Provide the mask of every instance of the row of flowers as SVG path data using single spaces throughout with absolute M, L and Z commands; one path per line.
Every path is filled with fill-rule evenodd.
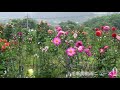
M 92 46 L 85 47 L 82 41 L 81 40 L 77 40 L 79 41 L 76 41 L 73 47 L 71 46 L 66 49 L 66 51 L 65 51 L 68 57 L 72 57 L 76 55 L 78 54 L 76 53 L 83 53 L 81 52 L 87 53 L 85 54 L 89 57 L 92 56 L 92 51 L 91 53 Z M 95 28 L 95 35 L 99 37 L 101 37 L 103 33 L 107 34 L 111 32 L 108 31 L 112 30 L 112 35 L 111 36 L 115 39 L 120 40 L 120 36 L 116 33 L 117 28 L 114 27 L 110 28 L 110 26 L 103 26 L 100 28 Z M 56 29 L 57 34 L 52 41 L 54 45 L 58 46 L 62 44 L 62 40 L 61 37 L 62 35 L 66 36 L 70 33 L 67 31 L 63 31 L 61 27 L 59 26 L 58 26 L 54 29 Z M 113 69 L 110 73 L 109 71 L 109 74 L 108 74 L 110 78 L 113 78 L 117 76 L 117 69 Z M 109 50 L 109 46 L 107 45 L 105 45 L 105 46 L 99 49 L 99 53 L 102 54 L 104 54 L 107 50 L 108 48 Z M 73 36 L 75 38 L 79 35 L 76 33 L 74 33 Z
M 79 32 L 79 31 L 72 32 L 63 30 L 61 26 L 56 26 L 55 28 L 55 32 L 54 34 L 54 30 L 47 30 L 47 33 L 51 36 L 54 36 L 54 38 L 52 37 L 52 41 L 51 41 L 53 45 L 57 46 L 52 48 L 59 48 L 59 45 L 61 50 L 62 47 L 60 46 L 67 47 L 64 49 L 62 49 L 65 53 L 66 56 L 70 58 L 71 58 L 84 53 L 87 58 L 94 56 L 94 53 L 93 48 L 95 47 L 90 44 L 87 46 L 84 41 L 86 40 L 81 38 L 78 39 L 79 35 L 81 34 L 83 35 L 90 36 L 88 35 L 92 33 L 90 33 L 83 31 L 80 33 Z M 96 39 L 97 37 L 99 40 L 102 36 L 111 35 L 114 41 L 114 39 L 115 39 L 119 41 L 120 40 L 120 36 L 119 35 L 116 31 L 117 31 L 117 28 L 115 27 L 111 27 L 110 29 L 110 26 L 103 26 L 100 28 L 95 28 L 93 33 L 94 33 Z M 0 39 L 0 47 L 2 52 L 6 50 L 6 48 L 7 48 L 11 45 L 13 44 L 5 39 Z M 107 44 L 103 46 L 99 46 L 102 48 L 98 48 L 96 45 L 98 52 L 99 50 L 99 54 L 102 55 L 106 52 L 111 48 L 109 44 Z M 19 39 L 23 39 L 24 38 L 23 35 L 24 35 L 23 32 L 19 32 L 15 35 L 13 35 L 13 40 L 10 41 L 17 42 L 18 44 L 19 40 Z M 117 75 L 117 68 L 114 68 L 113 66 L 113 70 L 109 72 L 107 72 L 109 77 L 112 78 L 116 77 Z M 51 49 L 51 46 L 47 45 L 49 46 L 44 46 L 43 44 L 43 46 L 39 44 L 38 46 L 40 46 L 40 50 L 42 50 L 42 52 L 46 52 L 43 54 L 47 53 L 48 50 Z M 32 76 L 34 71 L 33 69 L 29 69 L 28 72 L 30 76 Z M 68 37 L 72 37 L 70 36 L 72 33 L 74 40 L 69 40 L 65 39 Z M 31 37 L 27 37 L 26 41 L 27 39 L 30 42 L 32 42 L 33 39 L 32 36 Z M 30 44 L 25 45 L 31 47 L 32 45 L 32 43 Z M 37 57 L 39 57 L 39 55 L 37 54 L 34 55 Z M 49 40 L 48 38 L 50 37 L 44 37 L 48 39 L 45 40 Z M 35 44 L 37 44 L 36 41 Z M 18 38 L 18 43 L 17 41 Z M 69 44 L 72 43 L 74 44 Z M 97 43 L 96 41 L 95 43 Z M 65 43 L 67 44 L 64 44 Z

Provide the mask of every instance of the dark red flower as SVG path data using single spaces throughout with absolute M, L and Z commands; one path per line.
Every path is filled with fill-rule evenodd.
M 95 31 L 98 31 L 99 29 L 100 28 L 95 28 Z
M 96 31 L 96 36 L 100 36 L 99 37 L 102 35 L 102 31 L 98 30 L 100 31 Z
M 21 37 L 23 33 L 22 32 L 18 32 L 17 35 Z
M 102 31 L 104 27 L 105 26 L 101 26 Z
M 112 27 L 112 31 L 114 31 L 118 29 L 116 27 Z
M 117 34 L 115 33 L 113 33 L 112 36 L 114 38 L 116 38 Z

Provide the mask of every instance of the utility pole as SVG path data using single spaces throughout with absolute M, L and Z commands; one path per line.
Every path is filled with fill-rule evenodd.
M 28 12 L 27 14 L 27 30 L 28 28 Z

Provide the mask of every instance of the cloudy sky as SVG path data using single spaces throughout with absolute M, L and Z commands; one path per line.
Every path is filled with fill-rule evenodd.
M 22 18 L 26 16 L 27 14 L 28 13 L 30 17 L 39 18 L 51 18 L 58 17 L 71 16 L 78 16 L 87 14 L 94 13 L 99 14 L 99 13 L 102 14 L 106 13 L 104 12 L 98 12 L 100 13 L 96 12 L 98 13 L 95 12 L 0 12 L 0 18 Z

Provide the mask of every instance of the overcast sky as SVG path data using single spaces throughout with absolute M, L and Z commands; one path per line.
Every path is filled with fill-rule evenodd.
M 78 16 L 91 13 L 93 12 L 28 12 L 28 13 L 30 17 L 39 18 L 51 18 L 54 17 L 52 18 L 57 17 L 70 16 Z M 22 18 L 26 16 L 27 14 L 27 12 L 0 12 L 0 18 Z M 98 12 L 101 14 L 102 13 L 103 14 L 106 12 Z M 95 13 L 94 11 L 93 13 Z

